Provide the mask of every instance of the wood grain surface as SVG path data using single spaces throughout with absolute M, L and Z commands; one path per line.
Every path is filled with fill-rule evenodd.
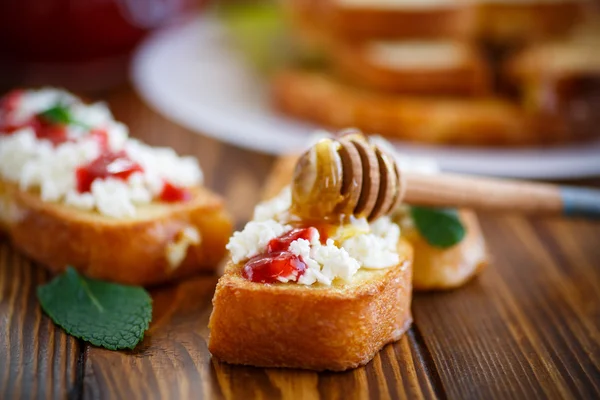
M 114 352 L 86 345 L 67 336 L 42 313 L 35 297 L 35 287 L 49 278 L 43 270 L 12 250 L 6 240 L 0 240 L 0 399 L 40 398 L 131 399 L 223 398 L 228 399 L 393 399 L 434 398 L 467 399 L 600 398 L 600 222 L 485 214 L 479 216 L 493 259 L 489 268 L 477 279 L 461 289 L 449 292 L 416 294 L 413 304 L 415 324 L 399 342 L 385 347 L 366 367 L 342 373 L 324 373 L 231 366 L 212 359 L 207 349 L 208 323 L 216 276 L 200 276 L 182 283 L 152 290 L 154 305 L 153 323 L 143 342 L 132 352 Z M 223 194 L 239 228 L 247 220 L 260 196 L 260 189 L 274 159 L 242 150 L 194 134 L 164 119 L 145 106 L 128 87 L 106 95 L 117 118 L 130 125 L 133 134 L 154 145 L 171 145 L 179 152 L 200 157 L 208 186 Z

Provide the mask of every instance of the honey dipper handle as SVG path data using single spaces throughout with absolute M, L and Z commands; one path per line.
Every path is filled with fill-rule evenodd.
M 483 210 L 502 211 L 510 211 L 528 213 L 549 213 L 600 218 L 600 190 L 521 181 L 446 174 L 428 175 L 412 173 L 404 173 L 406 189 L 404 200 L 408 204 L 439 207 L 463 207 Z

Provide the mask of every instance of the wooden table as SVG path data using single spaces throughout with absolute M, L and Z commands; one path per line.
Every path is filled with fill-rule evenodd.
M 525 218 L 513 215 L 481 215 L 481 222 L 494 261 L 479 278 L 457 291 L 415 295 L 413 306 L 415 324 L 398 343 L 386 346 L 368 366 L 340 374 L 230 366 L 212 359 L 207 349 L 207 326 L 216 277 L 204 276 L 152 291 L 154 306 L 153 322 L 145 340 L 132 352 L 115 352 L 89 346 L 66 335 L 42 313 L 35 296 L 35 287 L 49 278 L 47 272 L 10 248 L 6 241 L 0 241 L 0 399 L 41 398 L 127 399 L 228 398 L 348 399 L 359 398 L 472 398 L 476 399 L 507 398 L 600 398 L 600 223 L 552 218 Z M 155 145 L 171 145 L 179 152 L 198 156 L 205 172 L 207 185 L 223 195 L 240 228 L 248 218 L 259 197 L 261 184 L 273 161 L 272 157 L 252 153 L 197 136 L 154 113 L 127 87 L 107 96 L 117 118 L 130 125 L 133 134 Z

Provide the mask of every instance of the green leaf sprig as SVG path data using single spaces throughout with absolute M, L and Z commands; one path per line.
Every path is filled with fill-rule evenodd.
M 69 106 L 63 103 L 58 103 L 43 112 L 39 113 L 39 116 L 48 122 L 52 124 L 63 125 L 77 125 L 89 130 L 89 126 L 79 121 L 74 118 L 70 109 Z
M 148 293 L 140 287 L 121 285 L 87 278 L 79 275 L 74 268 L 68 267 L 66 271 L 48 283 L 37 288 L 37 296 L 43 309 L 54 322 L 65 330 L 69 334 L 92 344 L 112 350 L 125 349 L 132 349 L 142 340 L 151 320 L 152 314 L 152 300 Z
M 453 246 L 461 241 L 466 234 L 466 230 L 460 219 L 457 211 L 453 209 L 430 208 L 413 206 L 410 209 L 411 216 L 419 232 L 426 240 L 430 244 L 435 247 L 446 248 Z

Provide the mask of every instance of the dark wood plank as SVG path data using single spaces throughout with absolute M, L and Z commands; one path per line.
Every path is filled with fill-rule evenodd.
M 78 342 L 53 324 L 51 320 L 42 313 L 35 294 L 35 288 L 48 279 L 44 270 L 36 266 L 14 251 L 5 240 L 0 239 L 0 305 L 0 399 L 62 399 L 69 395 L 76 396 L 79 386 L 77 381 L 78 361 L 80 350 Z
M 153 291 L 154 308 L 153 322 L 144 340 L 133 352 L 116 352 L 94 347 L 87 347 L 86 354 L 83 398 L 90 399 L 135 398 L 147 399 L 156 398 L 202 398 L 218 396 L 218 386 L 212 382 L 213 378 L 206 345 L 208 313 L 216 281 L 216 277 L 200 277 L 176 285 Z
M 442 380 L 443 387 L 450 398 L 600 398 L 600 250 L 600 225 L 589 222 L 542 219 L 526 219 L 514 216 L 483 216 L 482 224 L 494 261 L 481 278 L 454 292 L 416 295 L 413 308 L 417 327 L 431 353 Z

